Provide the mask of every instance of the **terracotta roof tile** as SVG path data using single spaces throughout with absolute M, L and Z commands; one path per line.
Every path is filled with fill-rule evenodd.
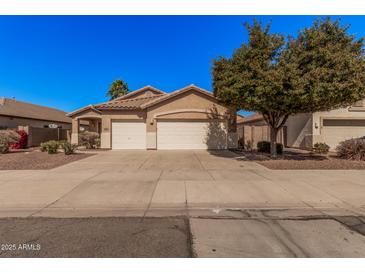
M 147 102 L 141 107 L 144 108 L 145 108 L 164 101 L 170 98 L 172 98 L 180 94 L 191 91 L 193 90 L 210 97 L 214 99 L 215 100 L 217 100 L 212 93 L 211 93 L 206 90 L 196 86 L 192 84 L 192 85 L 187 86 L 175 91 L 171 92 L 172 93 L 167 93 L 156 100 L 148 102 Z
M 161 95 L 165 94 L 165 92 L 156 88 L 155 88 L 152 86 L 148 85 L 148 86 L 143 87 L 134 91 L 132 91 L 128 93 L 127 94 L 116 98 L 110 101 L 114 101 L 127 99 L 132 96 L 134 96 L 141 93 L 148 91 L 153 91 L 154 93 L 158 93 L 155 95 L 161 94 Z
M 95 108 L 99 110 L 108 109 L 129 109 L 131 110 L 140 109 L 143 104 L 156 100 L 164 96 L 167 96 L 164 94 L 160 94 L 162 95 L 158 95 L 143 97 L 139 97 L 131 99 L 120 100 L 116 100 L 100 104 L 94 105 Z
M 249 116 L 248 116 L 238 120 L 237 123 L 245 123 L 250 122 L 263 120 L 263 116 L 261 114 L 257 113 L 254 114 Z
M 239 114 L 237 114 L 237 123 L 239 123 L 243 121 L 244 121 L 245 117 Z

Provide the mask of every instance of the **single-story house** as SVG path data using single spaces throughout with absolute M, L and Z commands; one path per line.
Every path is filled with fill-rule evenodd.
M 72 143 L 78 143 L 79 123 L 84 120 L 89 121 L 90 129 L 101 134 L 101 147 L 113 149 L 220 149 L 233 148 L 237 146 L 236 122 L 236 115 L 235 111 L 219 103 L 212 93 L 194 85 L 190 85 L 170 93 L 166 93 L 151 86 L 147 86 L 105 103 L 86 106 L 68 114 L 72 119 L 72 130 L 71 139 Z
M 19 126 L 29 126 L 37 128 L 48 128 L 50 124 L 59 127 L 63 129 L 71 129 L 72 119 L 66 116 L 66 112 L 56 109 L 29 103 L 7 98 L 0 98 L 0 128 L 4 128 L 15 129 Z
M 365 136 L 365 100 L 362 100 L 349 107 L 337 109 L 329 111 L 303 114 L 294 115 L 289 117 L 285 125 L 278 135 L 278 141 L 283 143 L 285 146 L 290 147 L 307 149 L 311 149 L 316 142 L 324 142 L 330 146 L 330 150 L 334 150 L 341 141 L 353 138 L 361 137 Z M 239 136 L 247 136 L 247 132 L 250 128 L 261 129 L 262 134 L 257 133 L 257 135 L 252 137 L 252 135 L 248 136 L 245 141 L 250 140 L 258 141 L 263 140 L 269 140 L 269 130 L 262 116 L 257 113 L 252 116 L 246 117 L 237 124 Z

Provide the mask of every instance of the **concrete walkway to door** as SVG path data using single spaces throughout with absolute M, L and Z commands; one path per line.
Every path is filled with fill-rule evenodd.
M 0 217 L 50 216 L 55 217 L 92 216 L 168 216 L 178 215 L 199 216 L 231 216 L 245 211 L 266 210 L 282 216 L 288 214 L 286 210 L 305 212 L 312 215 L 320 214 L 365 215 L 365 171 L 338 170 L 324 171 L 270 170 L 254 162 L 243 161 L 232 151 L 124 151 L 101 152 L 94 156 L 50 170 L 0 171 Z

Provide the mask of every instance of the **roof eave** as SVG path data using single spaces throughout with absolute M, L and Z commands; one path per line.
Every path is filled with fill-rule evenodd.
M 162 94 L 166 94 L 167 93 L 154 87 L 149 85 L 148 85 L 133 91 L 122 96 L 116 98 L 110 101 L 114 101 L 126 99 L 133 95 L 134 95 L 147 90 L 151 90 L 158 93 Z
M 176 90 L 168 94 L 166 94 L 166 96 L 159 98 L 158 98 L 155 100 L 141 105 L 141 108 L 144 109 L 150 107 L 154 105 L 162 102 L 169 99 L 189 91 L 192 90 L 194 90 L 213 99 L 218 102 L 218 99 L 212 94 L 206 90 L 199 87 L 195 85 L 191 84 L 191 85 L 184 87 L 178 90 Z
M 78 109 L 72 112 L 66 114 L 67 117 L 71 117 L 77 114 L 86 110 L 90 109 L 100 114 L 101 114 L 101 111 L 97 109 L 92 105 L 88 105 L 88 106 Z

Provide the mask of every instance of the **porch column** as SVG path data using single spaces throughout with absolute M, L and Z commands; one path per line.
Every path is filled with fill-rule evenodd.
M 105 148 L 110 149 L 111 147 L 111 119 L 108 117 L 102 117 L 101 124 L 101 148 Z
M 71 143 L 74 144 L 78 144 L 79 136 L 79 127 L 80 123 L 79 119 L 75 118 L 72 119 L 72 124 L 71 139 Z

